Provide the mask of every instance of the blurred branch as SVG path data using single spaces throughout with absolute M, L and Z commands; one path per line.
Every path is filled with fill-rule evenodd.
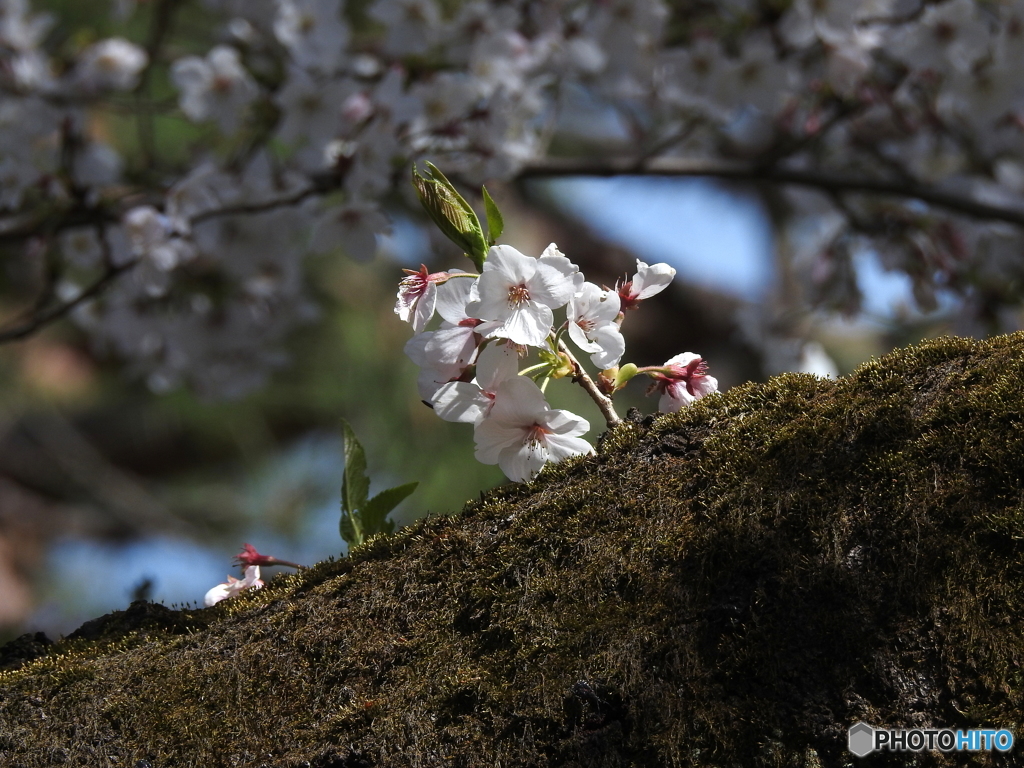
M 58 209 L 51 208 L 40 212 L 25 212 L 0 219 L 0 246 L 8 244 L 17 244 L 42 232 L 52 235 L 76 227 L 119 222 L 119 217 L 106 207 L 74 205 Z
M 31 438 L 49 454 L 68 478 L 94 498 L 115 521 L 131 531 L 173 530 L 184 532 L 186 525 L 170 513 L 166 506 L 151 495 L 138 480 L 112 463 L 65 417 L 55 408 L 22 421 Z
M 321 174 L 310 177 L 311 184 L 288 195 L 252 203 L 245 203 L 217 208 L 201 212 L 190 217 L 189 221 L 193 224 L 224 216 L 241 215 L 262 213 L 279 208 L 297 205 L 314 196 L 328 193 L 340 187 L 340 181 L 335 174 Z
M 136 120 L 137 134 L 141 151 L 141 166 L 146 168 L 152 165 L 155 154 L 155 131 L 152 111 L 143 108 L 152 96 L 152 74 L 164 42 L 171 31 L 174 12 L 181 0 L 158 0 L 152 10 L 150 27 L 146 44 L 147 62 L 135 91 L 136 103 L 139 108 Z
M 763 181 L 816 188 L 830 193 L 869 193 L 917 200 L 976 218 L 1003 221 L 1024 227 L 1024 210 L 985 203 L 971 197 L 910 181 L 865 178 L 821 171 L 761 166 L 756 163 L 680 158 L 661 158 L 637 161 L 629 158 L 603 160 L 567 158 L 550 158 L 528 164 L 519 173 L 520 178 L 536 178 L 570 176 L 606 177 L 623 175 L 648 176 L 708 177 L 740 181 Z
M 122 264 L 108 266 L 103 275 L 87 287 L 73 299 L 58 303 L 45 310 L 34 311 L 25 319 L 0 330 L 0 344 L 22 339 L 66 315 L 79 305 L 97 295 L 121 274 L 132 268 L 139 262 L 137 258 Z

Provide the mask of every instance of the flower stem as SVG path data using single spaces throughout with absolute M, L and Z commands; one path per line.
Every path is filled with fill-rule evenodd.
M 611 399 L 602 393 L 593 380 L 588 374 L 563 341 L 558 340 L 558 351 L 566 356 L 572 364 L 575 372 L 574 380 L 579 382 L 595 402 L 606 420 L 607 426 L 611 428 L 620 423 L 621 419 L 616 412 Z
M 524 375 L 528 374 L 533 371 L 538 370 L 545 367 L 550 367 L 549 363 L 543 362 L 528 367 L 523 369 L 519 371 L 519 375 Z

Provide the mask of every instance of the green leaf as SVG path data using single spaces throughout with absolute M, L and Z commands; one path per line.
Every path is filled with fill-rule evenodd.
M 493 246 L 501 235 L 504 228 L 503 218 L 496 204 L 487 191 L 485 187 L 482 187 L 482 191 L 488 230 L 488 238 L 489 244 Z
M 353 515 L 343 511 L 341 516 L 340 525 L 340 533 L 342 538 L 348 546 L 349 550 L 363 543 L 363 535 L 361 530 L 357 528 Z
M 413 482 L 382 491 L 367 502 L 361 511 L 360 515 L 364 535 L 368 537 L 376 533 L 389 533 L 393 531 L 394 525 L 392 521 L 386 519 L 388 515 L 395 507 L 412 493 L 418 485 L 418 482 Z
M 345 465 L 341 493 L 342 511 L 352 515 L 365 504 L 369 489 L 369 479 L 366 473 L 366 463 L 364 450 L 347 421 L 342 420 L 343 428 L 344 452 Z
M 365 452 L 347 421 L 342 420 L 345 465 L 341 493 L 341 514 L 339 529 L 342 539 L 347 543 L 350 550 L 362 544 L 371 536 L 378 533 L 391 533 L 394 529 L 394 522 L 386 519 L 389 513 L 415 490 L 419 483 L 414 482 L 386 490 L 367 500 L 369 488 L 369 479 L 366 473 Z
M 474 210 L 437 167 L 427 161 L 426 165 L 430 173 L 429 177 L 422 177 L 414 166 L 413 171 L 413 183 L 424 209 L 445 236 L 461 248 L 474 263 L 478 270 L 482 270 L 483 263 L 487 255 L 488 245 L 478 218 Z

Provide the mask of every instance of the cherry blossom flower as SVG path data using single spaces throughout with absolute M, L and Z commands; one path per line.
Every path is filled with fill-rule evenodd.
M 913 68 L 921 70 L 930 69 L 940 72 L 953 70 L 968 72 L 977 59 L 983 55 L 990 38 L 985 23 L 979 16 L 977 7 L 973 0 L 950 0 L 928 6 L 922 14 L 919 23 L 896 28 L 887 47 L 887 51 Z
M 190 56 L 175 61 L 171 68 L 171 78 L 181 92 L 179 103 L 182 110 L 189 118 L 195 121 L 214 119 L 225 134 L 233 134 L 239 127 L 244 109 L 257 96 L 259 89 L 254 79 L 242 65 L 238 51 L 231 46 L 220 45 L 213 48 L 205 58 Z
M 133 253 L 152 274 L 151 295 L 162 295 L 162 287 L 166 282 L 166 278 L 161 278 L 158 273 L 168 273 L 184 262 L 191 260 L 195 255 L 195 250 L 189 242 L 174 236 L 169 219 L 150 206 L 139 206 L 129 210 L 125 215 L 122 222 Z
M 432 317 L 435 309 L 437 285 L 448 279 L 448 272 L 430 273 L 424 264 L 419 271 L 404 269 L 408 276 L 400 282 L 397 300 L 394 311 L 402 320 L 411 324 L 415 332 L 420 333 Z
M 538 386 L 531 380 L 522 376 L 515 376 L 500 383 L 495 395 L 495 402 L 489 415 L 475 427 L 476 459 L 486 464 L 497 464 L 511 480 L 519 482 L 530 480 L 550 461 L 557 462 L 569 456 L 593 453 L 592 446 L 580 437 L 590 429 L 588 421 L 568 411 L 550 408 Z
M 106 89 L 129 90 L 135 87 L 138 81 L 139 75 L 148 62 L 148 56 L 144 49 L 122 38 L 110 38 L 95 43 L 84 51 L 78 60 L 76 71 L 76 78 L 78 83 L 90 89 Z
M 385 26 L 387 33 L 383 45 L 386 52 L 398 55 L 423 54 L 427 52 L 437 34 L 438 23 L 441 17 L 440 10 L 433 0 L 377 0 L 368 8 L 368 15 Z
M 676 274 L 676 270 L 667 264 L 661 263 L 650 266 L 638 259 L 637 264 L 637 271 L 631 280 L 615 285 L 619 296 L 622 310 L 634 309 L 638 307 L 641 301 L 651 297 L 667 288 Z
M 656 381 L 652 388 L 663 393 L 659 401 L 659 410 L 666 413 L 678 411 L 682 406 L 691 404 L 699 398 L 717 391 L 718 385 L 717 379 L 707 375 L 707 365 L 700 355 L 688 352 L 676 356 L 667 361 L 660 372 L 654 372 L 650 374 Z
M 498 389 L 503 382 L 517 375 L 518 363 L 518 352 L 504 343 L 491 343 L 480 352 L 476 366 L 476 377 L 473 382 L 454 381 L 442 385 L 432 399 L 435 412 L 441 418 L 447 421 L 478 424 L 489 415 L 496 401 Z
M 528 257 L 509 245 L 498 245 L 491 248 L 479 279 L 473 287 L 467 313 L 483 320 L 499 321 L 499 325 L 489 332 L 489 336 L 507 338 L 515 343 L 538 347 L 543 346 L 551 330 L 554 309 L 564 306 L 572 297 L 575 291 L 575 275 L 579 270 L 552 245 L 538 258 Z
M 227 582 L 211 588 L 204 597 L 204 604 L 209 607 L 225 599 L 233 597 L 250 588 L 262 588 L 265 584 L 260 578 L 260 572 L 259 565 L 248 565 L 245 570 L 244 578 L 240 580 L 228 575 Z
M 275 36 L 288 50 L 296 64 L 302 67 L 316 69 L 331 74 L 340 62 L 348 44 L 351 32 L 341 17 L 341 0 L 276 0 L 277 13 L 273 26 Z
M 617 366 L 620 359 L 625 350 L 625 342 L 618 325 L 615 321 L 619 314 L 620 298 L 618 294 L 612 291 L 603 290 L 593 283 L 584 283 L 580 291 L 570 300 L 567 310 L 568 332 L 570 337 L 581 349 L 592 353 L 591 360 L 595 366 L 603 370 Z

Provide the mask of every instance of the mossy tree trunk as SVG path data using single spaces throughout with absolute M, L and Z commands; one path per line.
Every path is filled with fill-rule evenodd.
M 36 659 L 0 676 L 0 763 L 5 765 L 162 766 L 783 766 L 1013 764 L 1015 753 L 876 753 L 861 760 L 846 752 L 847 727 L 858 720 L 889 727 L 1003 727 L 1020 732 L 1024 694 L 1024 334 L 983 341 L 943 339 L 885 357 L 836 382 L 791 374 L 715 396 L 671 417 L 628 420 L 606 436 L 598 454 L 556 466 L 531 485 L 499 488 L 455 517 L 424 520 L 390 537 L 375 539 L 349 559 L 324 563 L 208 610 L 175 612 L 143 604 L 85 627 L 81 635 L 48 649 L 22 641 Z

